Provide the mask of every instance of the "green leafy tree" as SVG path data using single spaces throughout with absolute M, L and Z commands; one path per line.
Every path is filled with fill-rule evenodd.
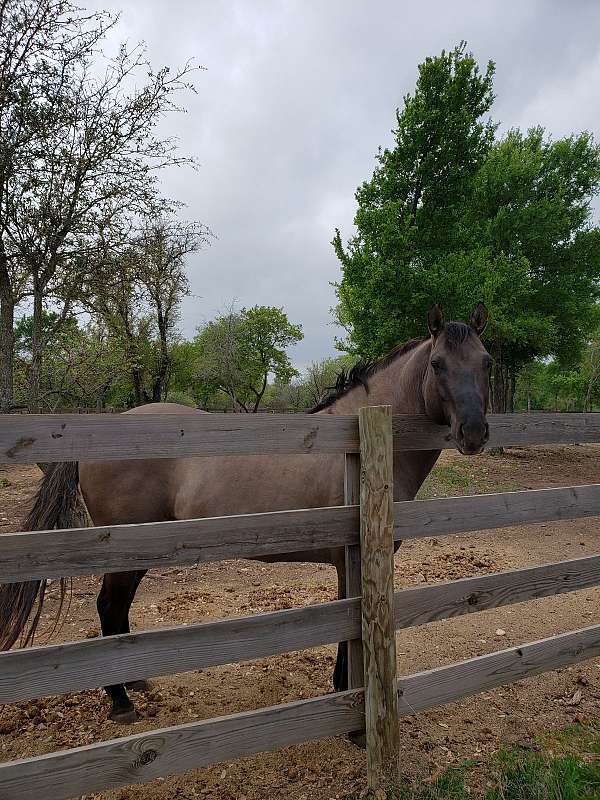
M 231 310 L 208 323 L 198 334 L 196 341 L 199 353 L 198 366 L 199 381 L 204 390 L 210 392 L 221 391 L 231 398 L 236 407 L 246 412 L 256 412 L 266 391 L 270 374 L 279 383 L 288 383 L 297 373 L 286 352 L 286 348 L 300 341 L 303 337 L 301 326 L 290 323 L 282 308 L 264 306 L 256 306 L 237 312 Z
M 517 372 L 535 357 L 555 357 L 559 363 L 570 365 L 578 361 L 583 346 L 596 326 L 598 289 L 597 284 L 600 273 L 600 230 L 592 224 L 590 202 L 600 189 L 600 149 L 586 133 L 553 141 L 538 127 L 525 134 L 512 130 L 493 147 L 476 179 L 472 203 L 465 211 L 465 219 L 472 221 L 472 230 L 484 252 L 482 268 L 471 275 L 469 284 L 490 306 L 491 322 L 487 335 L 487 344 L 494 358 L 494 408 L 498 411 L 510 410 Z M 496 278 L 504 272 L 504 286 L 495 287 Z
M 69 316 L 51 341 L 47 349 L 40 378 L 40 408 L 45 411 L 81 409 L 102 410 L 110 401 L 111 396 L 126 379 L 120 349 L 104 328 L 92 322 L 80 327 L 75 317 Z M 32 356 L 33 319 L 30 315 L 21 318 L 15 326 L 16 356 L 15 385 L 17 401 L 23 405 L 27 406 Z M 56 323 L 56 312 L 46 312 L 42 320 L 44 332 L 51 331 Z
M 405 96 L 403 109 L 396 114 L 395 147 L 379 152 L 374 176 L 357 189 L 356 234 L 344 248 L 338 229 L 333 242 L 342 266 L 343 277 L 337 288 L 338 299 L 337 320 L 349 333 L 342 347 L 363 356 L 378 356 L 400 340 L 408 338 L 421 331 L 425 313 L 432 300 L 430 267 L 442 257 L 461 248 L 463 241 L 461 215 L 464 202 L 471 189 L 472 180 L 492 145 L 495 126 L 483 118 L 493 103 L 492 83 L 495 65 L 490 61 L 483 75 L 464 43 L 420 65 L 415 94 Z

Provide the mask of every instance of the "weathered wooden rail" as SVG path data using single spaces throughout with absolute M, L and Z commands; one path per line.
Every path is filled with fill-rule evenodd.
M 38 796 L 53 800 L 107 789 L 299 742 L 366 729 L 370 782 L 375 787 L 397 772 L 397 715 L 410 714 L 600 654 L 600 625 L 396 679 L 394 630 L 593 586 L 600 584 L 600 555 L 393 592 L 392 542 L 401 540 L 600 515 L 600 485 L 593 485 L 391 504 L 391 453 L 398 450 L 452 447 L 447 431 L 420 418 L 389 417 L 389 410 L 367 408 L 357 417 L 265 416 L 99 417 L 75 415 L 0 417 L 0 462 L 22 462 L 265 453 L 346 453 L 346 506 L 171 522 L 0 535 L 0 582 L 189 564 L 228 558 L 247 558 L 325 547 L 346 547 L 348 571 L 347 600 L 252 616 L 0 653 L 0 704 L 119 682 L 265 657 L 273 654 L 347 640 L 349 644 L 349 691 L 160 730 L 0 765 L 0 797 L 4 800 Z M 588 414 L 491 416 L 491 444 L 600 442 L 600 415 Z

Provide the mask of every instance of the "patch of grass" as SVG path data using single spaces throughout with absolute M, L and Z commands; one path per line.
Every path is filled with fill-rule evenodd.
M 466 762 L 461 766 L 449 769 L 435 780 L 396 787 L 367 796 L 373 800 L 486 800 L 600 800 L 600 760 L 596 757 L 600 750 L 600 725 L 573 725 L 563 730 L 546 735 L 543 740 L 546 747 L 570 749 L 570 754 L 552 755 L 553 750 L 537 753 L 516 750 L 500 753 L 491 767 L 487 790 L 478 790 L 469 786 L 468 771 L 477 762 Z M 358 800 L 358 796 L 348 796 L 343 800 Z
M 10 486 L 11 484 L 9 480 L 3 478 L 1 479 L 0 480 L 0 489 L 6 488 Z
M 508 491 L 513 491 L 519 488 L 518 484 L 509 480 L 493 480 L 483 473 L 478 473 L 472 464 L 459 462 L 454 464 L 438 463 L 426 479 L 417 495 L 417 499 L 425 499 Z
M 434 781 L 418 786 L 407 786 L 397 787 L 384 792 L 380 790 L 374 794 L 368 795 L 364 800 L 464 800 L 473 798 L 465 786 L 464 779 L 460 770 L 449 770 Z M 359 796 L 355 795 L 346 796 L 343 800 L 359 800 Z
M 575 755 L 550 758 L 541 755 L 537 756 L 509 753 L 502 756 L 495 787 L 487 793 L 486 800 L 597 800 L 600 796 L 600 765 L 596 763 L 587 763 Z
M 554 753 L 567 754 L 577 754 L 584 757 L 588 755 L 600 755 L 600 723 L 592 722 L 588 724 L 573 724 L 561 730 L 550 732 L 539 739 L 544 748 Z

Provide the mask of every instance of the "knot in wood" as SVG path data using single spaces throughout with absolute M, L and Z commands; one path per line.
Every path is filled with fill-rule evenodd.
M 142 767 L 151 763 L 157 758 L 158 754 L 156 750 L 152 749 L 148 749 L 143 752 L 138 760 L 139 763 Z

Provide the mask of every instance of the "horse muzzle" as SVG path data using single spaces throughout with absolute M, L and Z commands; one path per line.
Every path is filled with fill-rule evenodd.
M 457 427 L 453 437 L 457 447 L 463 455 L 476 455 L 481 453 L 484 449 L 489 439 L 489 426 L 483 415 L 480 419 L 473 419 L 460 423 Z

